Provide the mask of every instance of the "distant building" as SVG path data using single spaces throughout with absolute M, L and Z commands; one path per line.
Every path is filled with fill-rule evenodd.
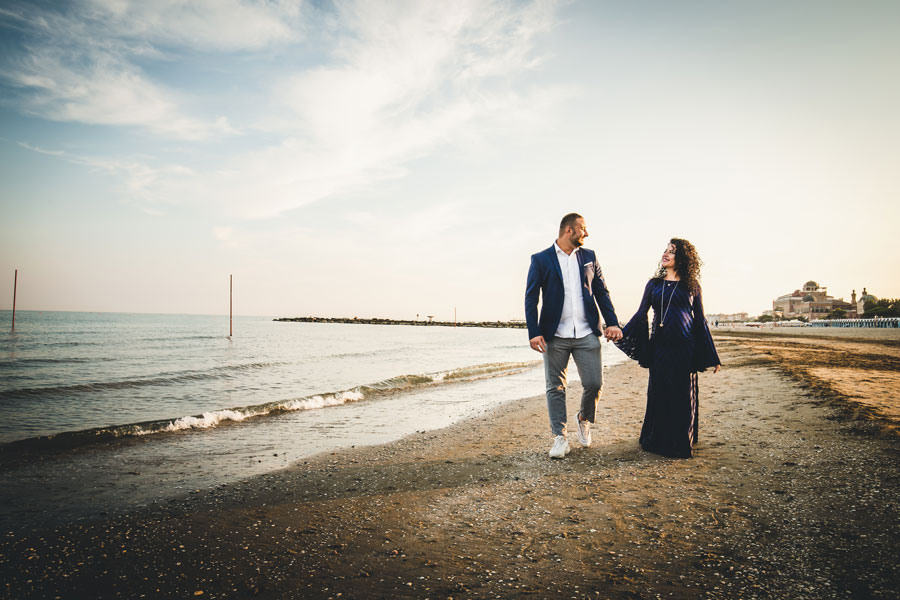
M 861 318 L 865 313 L 865 303 L 870 302 L 874 303 L 878 300 L 875 296 L 868 293 L 865 287 L 863 289 L 862 295 L 859 300 L 855 302 L 857 307 L 857 315 Z M 855 291 L 854 296 L 855 298 Z
M 725 314 L 724 313 L 718 314 L 707 314 L 706 318 L 709 323 L 723 323 L 744 322 L 749 319 L 748 313 L 744 312 L 739 313 Z
M 798 317 L 804 317 L 810 320 L 826 318 L 833 310 L 840 309 L 845 311 L 845 318 L 856 318 L 860 313 L 855 290 L 852 291 L 851 302 L 846 302 L 841 298 L 837 299 L 828 295 L 826 287 L 820 287 L 816 281 L 807 281 L 802 288 L 781 296 L 773 300 L 773 316 L 781 317 L 787 319 L 794 319 Z

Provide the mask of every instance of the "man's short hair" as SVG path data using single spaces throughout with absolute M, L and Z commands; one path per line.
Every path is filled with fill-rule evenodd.
M 560 223 L 559 234 L 562 235 L 568 227 L 574 227 L 575 223 L 578 219 L 584 219 L 581 215 L 577 213 L 569 213 L 563 217 Z

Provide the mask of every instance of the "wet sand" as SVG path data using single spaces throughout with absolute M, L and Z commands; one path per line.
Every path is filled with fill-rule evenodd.
M 9 524 L 0 544 L 4 597 L 407 598 L 893 598 L 900 578 L 900 437 L 897 433 L 897 340 L 889 339 L 809 337 L 718 331 L 715 335 L 725 369 L 700 375 L 700 439 L 694 460 L 670 460 L 640 451 L 637 442 L 645 398 L 646 372 L 632 362 L 608 370 L 591 448 L 580 448 L 570 432 L 573 451 L 564 461 L 551 461 L 546 455 L 550 440 L 543 397 L 507 403 L 489 414 L 437 431 L 415 434 L 395 443 L 319 455 L 272 474 L 192 494 L 157 507 L 109 518 L 53 527 Z M 572 411 L 579 389 L 569 390 Z

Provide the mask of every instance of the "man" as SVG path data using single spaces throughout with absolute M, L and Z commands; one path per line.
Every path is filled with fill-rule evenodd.
M 594 252 L 581 246 L 588 235 L 583 216 L 571 212 L 561 220 L 558 238 L 551 247 L 532 256 L 526 284 L 525 311 L 531 348 L 544 354 L 547 402 L 553 441 L 549 454 L 550 458 L 563 458 L 570 450 L 566 435 L 566 375 L 570 355 L 574 359 L 583 387 L 580 410 L 577 416 L 577 437 L 585 448 L 591 444 L 590 428 L 602 388 L 601 335 L 612 341 L 621 339 L 622 333 Z M 606 323 L 605 334 L 602 330 L 597 305 Z M 540 317 L 537 309 L 539 296 L 542 302 Z

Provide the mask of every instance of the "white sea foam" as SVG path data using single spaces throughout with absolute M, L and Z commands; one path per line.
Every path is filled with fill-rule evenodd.
M 354 391 L 346 391 L 328 395 L 318 395 L 310 397 L 288 401 L 280 404 L 281 409 L 290 411 L 299 410 L 309 410 L 323 408 L 329 406 L 335 406 L 344 404 L 348 402 L 362 400 L 365 396 L 361 392 L 353 390 Z
M 253 417 L 265 415 L 278 411 L 291 411 L 320 409 L 325 407 L 341 405 L 346 403 L 364 399 L 365 395 L 354 389 L 333 394 L 319 395 L 282 402 L 275 404 L 239 409 L 225 409 L 216 411 L 206 412 L 199 416 L 184 416 L 169 422 L 161 426 L 138 427 L 128 433 L 136 435 L 144 435 L 165 432 L 172 432 L 190 429 L 207 429 L 228 422 L 240 422 Z
M 245 412 L 234 410 L 227 409 L 217 411 L 207 412 L 198 417 L 196 416 L 185 416 L 171 422 L 166 426 L 156 431 L 167 431 L 169 432 L 187 429 L 203 429 L 217 426 L 223 422 L 229 421 L 238 422 L 263 413 L 259 412 Z M 153 431 L 143 431 L 140 433 L 150 433 Z

